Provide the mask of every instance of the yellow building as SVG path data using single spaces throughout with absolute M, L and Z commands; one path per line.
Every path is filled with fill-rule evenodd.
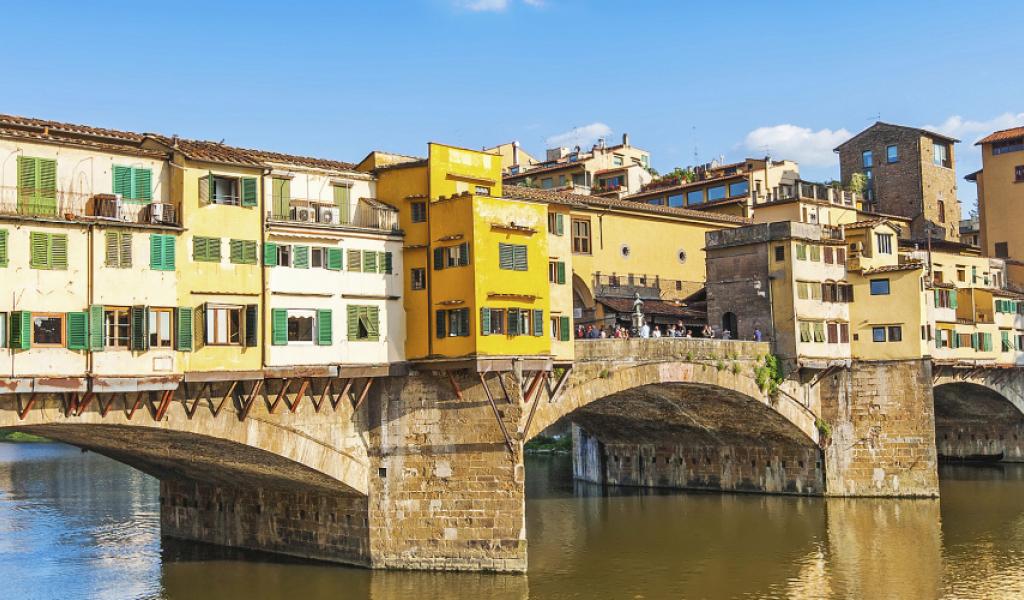
M 980 221 L 980 244 L 984 252 L 990 256 L 1024 261 L 1024 233 L 1020 226 L 1021 207 L 1024 202 L 1024 126 L 993 133 L 977 142 L 982 148 L 982 169 L 965 177 L 977 184 L 978 210 Z

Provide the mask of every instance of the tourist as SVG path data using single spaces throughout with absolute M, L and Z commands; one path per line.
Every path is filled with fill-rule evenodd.
M 639 337 L 646 339 L 650 337 L 650 329 L 649 325 L 645 322 L 639 329 Z
M 686 331 L 685 337 L 688 338 L 692 338 L 692 331 L 688 329 Z
M 659 326 L 655 326 L 653 329 L 652 336 L 655 338 L 661 338 L 662 334 Z
M 709 325 L 705 325 L 702 332 L 704 337 L 709 338 L 714 338 L 715 334 L 713 328 Z
M 730 340 L 731 338 L 731 331 L 728 329 L 724 329 L 722 335 L 722 339 L 725 340 Z
M 759 328 L 755 328 L 753 337 L 755 342 L 761 342 L 762 340 L 762 333 L 760 329 Z

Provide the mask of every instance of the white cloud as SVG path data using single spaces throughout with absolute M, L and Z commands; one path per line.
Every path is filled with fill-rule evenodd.
M 1015 114 L 1007 112 L 985 121 L 977 121 L 964 118 L 958 115 L 951 116 L 939 125 L 926 125 L 922 128 L 957 138 L 971 145 L 979 139 L 995 131 L 1024 125 L 1024 112 Z
M 453 0 L 453 3 L 456 8 L 473 12 L 503 12 L 509 8 L 513 0 Z M 545 6 L 545 0 L 522 0 L 523 4 L 536 8 L 541 8 Z
M 851 137 L 851 133 L 845 129 L 822 129 L 815 131 L 809 128 L 788 124 L 777 125 L 757 128 L 747 134 L 742 145 L 748 151 L 757 155 L 768 153 L 775 158 L 794 160 L 804 166 L 832 166 L 838 163 L 837 156 L 832 152 L 834 148 Z
M 550 136 L 545 141 L 549 148 L 556 147 L 568 147 L 579 146 L 583 149 L 593 145 L 600 138 L 606 138 L 612 133 L 612 129 L 606 124 L 599 122 L 595 122 L 584 126 Z

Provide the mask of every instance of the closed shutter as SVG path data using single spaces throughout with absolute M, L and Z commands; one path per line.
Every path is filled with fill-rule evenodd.
M 933 291 L 934 300 L 934 304 L 932 304 L 936 307 L 940 307 L 940 291 L 936 289 L 936 290 Z
M 49 238 L 47 234 L 39 232 L 30 232 L 30 265 L 32 268 L 43 269 L 50 268 L 49 255 Z
M 347 186 L 336 186 L 333 186 L 333 197 L 335 206 L 339 209 L 340 218 L 339 221 L 342 224 L 348 224 L 351 222 L 350 211 L 350 188 Z
M 9 336 L 10 342 L 10 347 L 14 349 L 29 349 L 31 346 L 31 313 L 27 311 L 15 311 L 11 313 L 9 326 L 10 330 Z
M 34 214 L 38 214 L 56 216 L 56 189 L 57 185 L 56 170 L 57 167 L 56 160 L 44 159 L 37 159 L 37 178 L 38 186 L 36 191 L 36 195 L 33 200 L 36 205 Z
M 206 242 L 206 238 L 200 237 L 193 237 L 193 261 L 209 261 L 208 250 L 208 246 Z
M 257 183 L 257 179 L 250 177 L 243 177 L 241 180 L 241 205 L 247 207 L 257 206 L 258 202 Z
M 33 199 L 37 197 L 37 164 L 36 159 L 31 157 L 19 156 L 17 164 L 18 176 L 19 213 L 24 212 L 31 214 L 30 209 Z
M 67 348 L 73 350 L 86 350 L 88 346 L 88 315 L 84 312 L 72 312 L 66 314 L 67 332 Z
M 513 246 L 509 244 L 499 243 L 499 269 L 506 270 L 512 270 L 514 267 L 514 253 Z
M 128 199 L 132 198 L 132 169 L 128 167 L 114 165 L 112 174 L 113 176 L 113 194 L 120 194 L 123 198 Z
M 560 236 L 564 234 L 564 215 L 560 214 L 556 214 L 556 233 Z
M 287 218 L 289 215 L 290 201 L 290 179 L 284 178 L 272 178 L 272 216 L 275 218 Z
M 377 272 L 377 253 L 370 251 L 363 251 L 363 271 L 369 273 L 373 273 Z
M 351 305 L 347 307 L 347 338 L 350 340 L 357 340 L 359 330 L 358 323 L 359 315 L 357 306 Z
M 316 311 L 317 319 L 317 344 L 325 346 L 331 345 L 333 341 L 333 333 L 332 310 L 328 309 L 319 309 Z
M 163 250 L 163 262 L 164 270 L 173 271 L 176 269 L 176 237 L 172 235 L 163 235 L 162 238 L 164 247 Z
M 292 266 L 296 268 L 309 268 L 309 253 L 310 249 L 309 246 L 297 245 L 293 247 L 293 259 Z
M 533 336 L 543 336 L 544 332 L 544 313 L 542 309 L 538 309 L 533 311 Z
M 468 243 L 464 243 L 459 246 L 459 251 L 458 264 L 461 266 L 467 266 L 470 261 L 470 251 Z
M 347 269 L 352 272 L 360 272 L 362 266 L 361 262 L 362 258 L 360 250 L 348 249 L 347 252 Z
M 50 252 L 49 254 L 50 268 L 57 270 L 66 270 L 68 262 L 68 250 L 67 241 L 68 239 L 66 234 L 50 234 Z
M 458 310 L 459 318 L 459 324 L 460 332 L 459 332 L 461 336 L 470 336 L 470 327 L 469 308 L 465 309 Z
M 257 241 L 247 240 L 243 242 L 242 255 L 242 262 L 245 264 L 257 264 Z
M 105 266 L 110 267 L 117 267 L 119 263 L 119 248 L 118 233 L 113 231 L 109 231 L 105 233 Z
M 179 307 L 175 309 L 176 350 L 188 352 L 193 350 L 193 339 L 194 335 L 193 324 L 193 312 L 191 308 L 185 307 Z
M 88 341 L 89 349 L 96 352 L 104 350 L 104 338 L 103 323 L 105 310 L 103 305 L 91 305 L 88 311 L 88 325 L 89 329 L 88 334 Z
M 446 311 L 442 310 L 438 310 L 435 314 L 435 331 L 437 339 L 446 337 Z
M 491 332 L 491 314 L 489 308 L 483 307 L 485 308 L 481 308 L 481 320 L 480 335 L 489 335 Z
M 957 308 L 958 306 L 957 289 L 952 289 L 954 290 L 950 290 L 950 300 L 951 308 Z
M 557 284 L 566 284 L 566 266 L 564 262 L 557 262 L 556 265 Z
M 443 248 L 435 248 L 433 251 L 433 270 L 442 270 L 444 266 L 443 254 L 444 250 Z
M 514 270 L 521 271 L 527 271 L 527 246 L 523 245 L 513 245 L 514 255 Z
M 244 313 L 245 324 L 244 339 L 244 345 L 247 347 L 257 347 L 259 338 L 259 308 L 257 304 L 250 304 L 245 306 Z
M 132 232 L 121 232 L 119 235 L 119 267 L 124 268 L 130 268 L 132 265 Z
M 507 325 L 508 335 L 513 336 L 519 335 L 520 320 L 519 309 L 508 309 Z
M 231 239 L 229 243 L 230 260 L 232 263 L 239 264 L 243 262 L 243 248 L 244 242 L 241 240 Z
M 569 316 L 563 316 L 559 318 L 559 337 L 560 341 L 570 341 L 571 331 L 571 324 Z
M 140 351 L 148 350 L 148 308 L 144 306 L 132 306 L 130 309 L 130 344 L 131 350 Z
M 156 234 L 152 234 L 150 237 L 150 268 L 153 270 L 165 270 L 164 265 L 164 255 L 163 257 L 164 247 L 163 236 Z
M 287 310 L 283 309 L 271 309 L 271 323 L 272 345 L 279 346 L 287 345 Z
M 379 272 L 385 274 L 389 274 L 392 272 L 391 265 L 391 252 L 379 252 L 377 257 L 378 261 L 379 268 Z
M 133 198 L 140 201 L 146 202 L 150 202 L 152 198 L 152 175 L 150 169 L 140 168 L 135 168 L 133 171 Z
M 8 230 L 0 230 L 0 267 L 4 267 L 8 266 L 9 260 Z
M 342 255 L 342 250 L 339 248 L 326 248 L 326 265 L 328 270 L 341 270 L 343 262 Z
M 271 267 L 278 266 L 278 247 L 276 243 L 264 243 L 264 256 L 263 261 L 265 266 L 269 266 Z

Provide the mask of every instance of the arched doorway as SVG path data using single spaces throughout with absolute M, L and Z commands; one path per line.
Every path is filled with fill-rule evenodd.
M 738 324 L 736 315 L 732 312 L 727 312 L 722 315 L 722 328 L 723 332 L 728 331 L 732 338 L 739 339 L 738 330 Z

